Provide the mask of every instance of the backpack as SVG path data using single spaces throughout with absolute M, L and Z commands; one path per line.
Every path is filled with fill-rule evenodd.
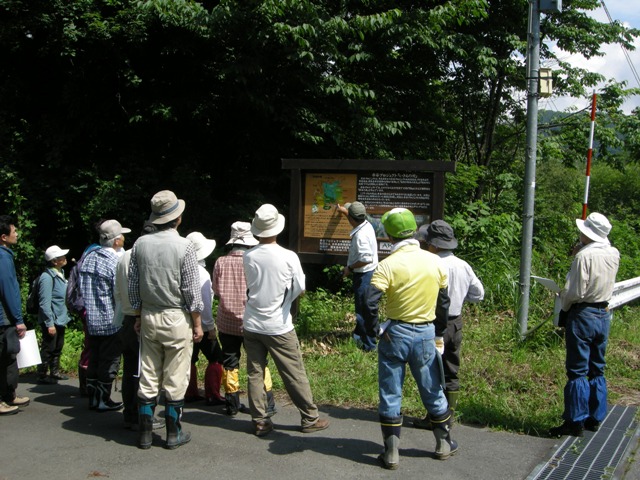
M 26 313 L 32 315 L 37 315 L 39 312 L 39 290 L 40 274 L 33 280 L 26 303 Z
M 79 260 L 71 269 L 68 280 L 66 294 L 66 301 L 69 309 L 81 314 L 84 310 L 84 302 L 80 288 L 79 281 L 79 273 L 81 265 L 88 254 L 100 248 L 100 246 L 96 244 L 91 244 L 85 251 Z
M 38 275 L 33 281 L 27 298 L 26 305 L 26 313 L 32 315 L 38 315 L 40 307 L 39 306 L 39 286 L 41 275 Z M 51 274 L 47 270 L 47 273 Z

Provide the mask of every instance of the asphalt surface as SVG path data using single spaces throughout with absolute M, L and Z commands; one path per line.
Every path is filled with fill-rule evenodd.
M 406 417 L 401 437 L 399 470 L 391 471 L 382 469 L 376 460 L 383 447 L 377 413 L 371 410 L 320 406 L 321 414 L 332 422 L 327 430 L 310 434 L 300 433 L 300 418 L 296 409 L 284 399 L 278 400 L 278 414 L 273 417 L 275 430 L 263 438 L 254 436 L 250 416 L 242 413 L 233 419 L 223 414 L 223 407 L 207 407 L 202 403 L 188 404 L 183 414 L 183 429 L 192 433 L 192 442 L 175 450 L 164 450 L 164 430 L 154 431 L 154 444 L 150 450 L 136 449 L 137 433 L 123 428 L 122 412 L 97 413 L 88 410 L 86 398 L 77 397 L 77 380 L 73 379 L 56 385 L 37 385 L 34 375 L 21 377 L 18 393 L 31 397 L 31 403 L 18 414 L 0 417 L 0 480 L 105 478 L 134 480 L 182 478 L 191 480 L 221 478 L 228 480 L 253 478 L 272 479 L 389 478 L 486 479 L 526 479 L 550 459 L 562 440 L 498 432 L 456 424 L 452 435 L 460 445 L 459 453 L 443 462 L 434 457 L 435 441 L 431 432 L 415 429 L 410 426 L 413 419 Z M 627 478 L 635 480 L 636 464 Z M 112 398 L 119 399 L 121 393 L 115 392 Z M 156 412 L 162 414 L 162 406 Z

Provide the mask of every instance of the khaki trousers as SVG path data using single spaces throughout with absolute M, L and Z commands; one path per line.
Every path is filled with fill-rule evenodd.
M 191 317 L 188 312 L 178 309 L 156 311 L 142 311 L 140 340 L 141 344 L 141 365 L 140 380 L 138 396 L 143 399 L 148 400 L 156 399 L 161 389 L 165 390 L 166 399 L 170 401 L 179 401 L 184 399 L 190 376 L 190 369 L 193 346 L 193 334 Z
M 271 356 L 283 381 L 286 391 L 294 404 L 300 412 L 302 418 L 301 423 L 303 427 L 314 424 L 319 418 L 318 408 L 313 401 L 311 389 L 305 369 L 296 332 L 293 330 L 285 334 L 272 336 L 244 331 L 244 343 L 247 356 L 248 393 L 251 413 L 253 421 L 259 421 L 267 418 L 267 402 L 265 392 L 265 370 L 267 366 L 267 353 Z

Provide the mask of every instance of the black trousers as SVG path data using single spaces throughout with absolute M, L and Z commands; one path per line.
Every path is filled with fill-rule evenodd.
M 138 419 L 138 404 L 137 404 L 139 381 L 139 338 L 134 328 L 136 319 L 134 316 L 124 316 L 123 326 L 119 333 L 122 346 L 123 367 L 122 390 L 122 398 L 124 406 L 123 415 L 125 422 L 133 423 L 137 423 Z
M 225 370 L 234 370 L 239 369 L 241 356 L 241 348 L 243 344 L 244 338 L 243 336 L 225 334 L 220 332 L 219 337 L 222 353 L 222 362 Z
M 41 367 L 42 371 L 46 372 L 47 367 L 52 368 L 59 365 L 59 361 L 64 344 L 65 338 L 65 333 L 66 327 L 55 325 L 56 333 L 53 337 L 50 335 L 44 322 L 41 326 L 42 338 L 40 352 L 42 362 Z
M 208 334 L 210 332 L 204 332 L 203 339 L 198 343 L 194 343 L 191 363 L 196 364 L 200 351 L 210 363 L 218 363 L 222 362 L 222 352 L 217 340 L 215 339 L 209 339 Z
M 102 336 L 92 335 L 89 336 L 90 355 L 87 371 L 87 379 L 96 379 L 100 382 L 107 383 L 112 383 L 116 377 L 119 369 L 122 347 L 121 338 L 118 332 L 111 335 Z
M 443 358 L 443 366 L 445 375 L 446 391 L 459 391 L 459 379 L 458 375 L 460 364 L 462 337 L 462 328 L 463 326 L 462 315 L 455 317 L 450 317 L 447 323 L 447 327 L 444 333 L 443 337 L 445 348 Z
M 19 376 L 16 357 L 16 354 L 10 354 L 7 350 L 7 333 L 13 328 L 11 335 L 15 332 L 15 326 L 0 326 L 0 400 L 6 402 L 11 402 L 15 399 Z

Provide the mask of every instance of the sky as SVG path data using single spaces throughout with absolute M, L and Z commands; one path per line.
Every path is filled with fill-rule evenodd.
M 584 68 L 602 74 L 607 78 L 614 78 L 618 81 L 627 80 L 627 87 L 640 87 L 633 74 L 620 45 L 614 45 L 605 45 L 602 49 L 605 55 L 601 57 L 594 57 L 588 60 L 580 55 L 574 55 L 560 52 L 559 57 L 578 67 Z M 640 6 L 638 0 L 605 0 L 604 2 L 613 20 L 618 20 L 627 26 L 640 29 Z M 551 96 L 546 99 L 541 98 L 539 102 L 539 109 L 558 110 L 563 110 L 572 106 L 581 109 L 590 106 L 590 100 Z M 636 70 L 640 75 L 640 39 L 636 39 L 635 44 L 636 50 L 628 50 L 629 56 Z M 627 113 L 640 106 L 640 94 L 628 99 L 623 106 L 623 110 Z M 605 9 L 601 6 L 590 14 L 600 22 L 609 22 Z M 548 66 L 542 63 L 542 67 Z

